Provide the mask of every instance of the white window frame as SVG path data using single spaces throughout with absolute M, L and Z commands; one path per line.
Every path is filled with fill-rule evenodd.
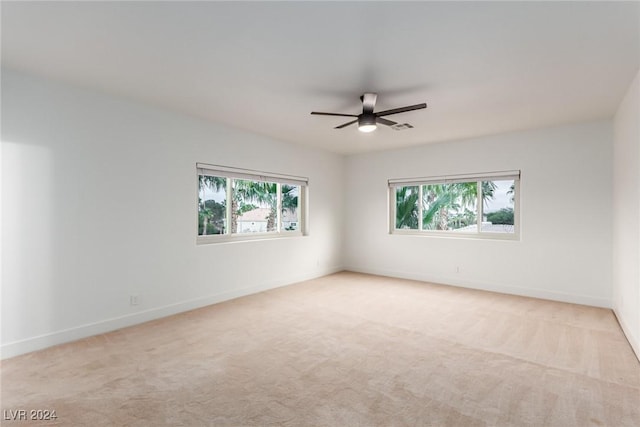
M 307 224 L 307 205 L 309 178 L 303 177 L 231 167 L 201 163 L 196 163 L 196 212 L 195 231 L 197 244 L 204 244 L 241 241 L 245 241 L 304 236 L 308 235 Z M 226 203 L 226 217 L 227 225 L 225 234 L 199 235 L 199 175 L 221 177 L 226 178 L 226 200 L 230 201 L 233 196 L 232 179 L 238 179 L 276 183 L 277 189 L 277 208 L 276 231 L 248 233 L 234 233 L 231 229 L 231 202 Z M 282 230 L 282 193 L 281 189 L 283 184 L 299 186 L 298 204 L 299 220 L 297 230 Z
M 389 232 L 396 235 L 415 235 L 437 237 L 472 238 L 506 240 L 520 240 L 520 187 L 521 171 L 517 170 L 482 173 L 412 178 L 388 179 Z M 423 230 L 423 185 L 443 184 L 465 182 L 473 182 L 476 181 L 478 186 L 477 207 L 477 231 L 470 232 L 434 230 Z M 484 214 L 484 208 L 482 200 L 482 181 L 498 181 L 502 180 L 514 180 L 514 233 L 482 232 L 482 221 Z M 418 186 L 418 229 L 396 229 L 396 187 Z

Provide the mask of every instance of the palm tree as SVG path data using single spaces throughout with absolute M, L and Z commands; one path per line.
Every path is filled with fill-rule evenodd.
M 204 201 L 200 197 L 199 204 L 199 225 L 202 224 L 201 228 L 200 235 L 208 235 L 208 223 L 211 218 L 213 213 L 211 209 L 208 209 L 205 205 Z
M 217 191 L 226 188 L 226 179 L 228 178 L 214 176 L 204 175 L 199 175 L 199 188 L 201 191 L 204 187 L 208 187 L 213 190 Z
M 275 183 L 235 179 L 234 181 L 232 205 L 232 232 L 237 232 L 237 219 L 240 213 L 238 207 L 242 208 L 247 202 L 269 207 L 270 212 L 266 218 L 267 222 L 267 231 L 271 231 L 275 230 L 275 224 L 277 217 L 277 184 Z
M 214 200 L 205 200 L 204 202 L 200 199 L 199 214 L 199 235 L 220 234 L 224 234 L 225 228 L 225 219 L 226 205 L 225 201 L 219 203 Z
M 442 184 L 423 185 L 423 229 L 449 230 L 451 226 L 458 228 L 464 223 L 470 222 L 469 219 L 477 202 L 478 194 L 478 187 L 477 182 L 462 182 L 458 183 Z M 496 185 L 491 181 L 483 181 L 481 185 L 483 203 L 493 198 L 494 192 Z M 453 218 L 449 217 L 451 213 L 455 216 Z
M 448 230 L 448 213 L 450 209 L 456 209 L 459 207 L 456 203 L 457 195 L 453 192 L 455 184 L 433 184 L 433 185 L 423 185 L 423 229 Z
M 284 215 L 287 211 L 293 214 L 297 213 L 300 188 L 301 187 L 293 185 L 283 184 L 281 186 L 282 198 L 281 202 L 282 204 L 281 213 Z M 291 226 L 286 230 L 294 230 L 297 228 L 295 226 Z
M 482 181 L 482 193 L 483 203 L 493 199 L 495 190 L 496 190 L 497 186 L 494 181 Z
M 277 183 L 237 179 L 234 179 L 231 201 L 231 209 L 230 228 L 232 233 L 236 233 L 238 217 L 248 211 L 256 209 L 260 206 L 268 207 L 270 211 L 266 218 L 268 231 L 276 230 L 277 210 Z M 298 200 L 299 186 L 282 184 L 282 212 L 288 211 L 295 212 L 298 207 Z M 226 190 L 227 178 L 203 175 L 199 175 L 199 187 L 201 195 L 205 187 L 215 191 Z M 207 234 L 209 226 L 214 219 L 214 212 L 209 203 L 201 197 L 199 201 L 199 215 L 202 226 L 202 234 Z
M 287 211 L 293 213 L 297 210 L 298 206 L 298 202 L 299 186 L 295 186 L 284 184 L 283 183 L 281 187 L 282 195 L 282 211 L 283 213 Z
M 208 235 L 208 225 L 210 222 L 215 220 L 215 212 L 207 202 L 211 202 L 208 200 L 203 200 L 204 197 L 204 187 L 208 188 L 216 192 L 226 188 L 226 178 L 206 175 L 199 175 L 199 192 L 203 197 L 199 197 L 199 222 L 202 222 L 202 235 Z M 224 221 L 222 227 L 217 229 L 220 233 L 224 233 Z
M 418 229 L 418 206 L 417 202 L 419 195 L 419 187 L 417 186 L 396 187 L 396 229 Z

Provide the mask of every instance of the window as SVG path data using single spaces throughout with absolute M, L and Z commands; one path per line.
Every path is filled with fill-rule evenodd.
M 391 233 L 403 233 L 412 234 L 466 236 L 511 239 L 517 238 L 519 222 L 517 206 L 520 176 L 520 171 L 509 171 L 483 174 L 389 180 Z
M 305 178 L 211 165 L 197 164 L 198 182 L 198 218 L 197 239 L 198 243 L 206 243 L 235 240 L 302 235 L 304 222 L 304 204 L 308 180 Z

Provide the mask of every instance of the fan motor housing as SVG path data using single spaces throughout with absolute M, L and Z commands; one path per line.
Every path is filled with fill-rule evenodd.
M 358 126 L 360 127 L 368 125 L 376 125 L 376 116 L 372 113 L 363 113 L 358 116 Z

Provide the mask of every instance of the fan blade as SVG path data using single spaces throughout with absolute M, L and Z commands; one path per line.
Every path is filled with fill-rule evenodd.
M 363 112 L 366 113 L 373 113 L 375 106 L 377 98 L 377 94 L 373 93 L 365 93 L 361 98 L 363 105 Z
M 334 116 L 353 117 L 358 117 L 358 115 L 350 114 L 335 113 L 317 112 L 311 112 L 312 115 L 319 115 Z
M 377 123 L 389 126 L 392 126 L 397 124 L 398 123 L 387 119 L 386 119 L 379 117 L 377 117 L 376 120 Z
M 350 125 L 358 122 L 357 118 L 356 120 L 351 121 L 343 124 L 339 126 L 335 127 L 335 129 L 340 129 Z
M 376 117 L 391 115 L 414 110 L 423 109 L 427 107 L 426 103 L 421 103 L 423 104 L 418 104 L 410 106 L 397 108 L 383 111 L 375 113 Z

